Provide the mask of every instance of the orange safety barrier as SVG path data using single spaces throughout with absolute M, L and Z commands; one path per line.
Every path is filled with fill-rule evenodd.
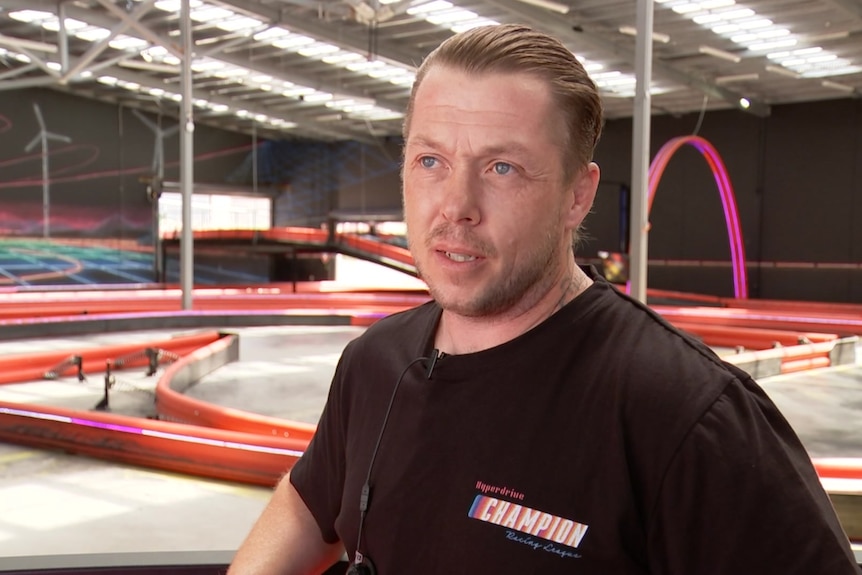
M 206 427 L 224 429 L 271 437 L 292 438 L 308 442 L 316 429 L 315 425 L 289 421 L 284 419 L 249 413 L 244 411 L 215 405 L 187 396 L 172 389 L 170 385 L 173 378 L 191 363 L 202 360 L 232 344 L 231 339 L 227 337 L 197 350 L 169 366 L 157 383 L 156 392 L 156 401 L 159 414 L 175 420 Z
M 104 346 L 91 348 L 22 354 L 11 356 L 0 356 L 0 384 L 6 384 L 47 379 L 45 374 L 72 356 L 80 356 L 84 373 L 101 373 L 105 371 L 107 362 L 142 351 L 148 347 L 169 351 L 178 355 L 184 355 L 221 337 L 217 331 L 207 331 L 201 333 L 150 342 L 145 345 L 135 343 Z M 148 360 L 143 354 L 141 357 L 124 362 L 124 367 L 142 366 L 147 364 Z
M 701 338 L 707 345 L 721 347 L 735 347 L 740 346 L 746 349 L 760 350 L 772 348 L 777 344 L 784 346 L 796 346 L 805 342 L 833 342 L 838 339 L 838 334 L 832 334 L 805 332 L 799 332 L 791 330 L 768 329 L 749 327 L 733 327 L 720 325 L 704 324 L 685 321 L 671 321 L 675 326 Z
M 262 293 L 258 290 L 231 290 L 210 288 L 193 290 L 194 311 L 257 310 L 281 313 L 298 310 L 312 310 L 322 313 L 366 313 L 370 311 L 389 314 L 414 306 L 429 300 L 427 293 L 383 293 L 361 292 L 307 293 L 272 293 L 269 289 Z M 0 323 L 38 318 L 61 317 L 73 320 L 77 317 L 110 314 L 161 312 L 181 311 L 181 295 L 179 291 L 153 290 L 137 290 L 133 291 L 90 292 L 79 294 L 52 294 L 48 297 L 37 298 L 29 294 L 10 294 L 0 300 Z
M 272 486 L 307 448 L 307 441 L 291 438 L 276 438 L 164 421 L 146 419 L 101 412 L 91 412 L 44 406 L 34 407 L 0 401 L 0 440 L 44 448 L 55 448 L 109 460 L 184 473 L 252 484 Z

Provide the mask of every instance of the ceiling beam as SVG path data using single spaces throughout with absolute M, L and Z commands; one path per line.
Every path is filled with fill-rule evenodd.
M 368 53 L 368 36 L 350 29 L 346 26 L 326 23 L 322 20 L 296 16 L 284 10 L 276 10 L 269 7 L 239 0 L 220 0 L 221 3 L 241 11 L 254 13 L 275 24 L 281 24 L 291 30 L 346 49 L 361 53 Z M 382 36 L 375 39 L 375 49 L 373 55 L 403 66 L 417 67 L 428 53 L 408 45 L 401 45 L 387 40 Z M 297 0 L 289 0 L 293 3 Z
M 603 35 L 583 30 L 578 26 L 576 30 L 568 20 L 545 10 L 526 5 L 516 0 L 484 0 L 485 4 L 492 5 L 508 12 L 557 37 L 565 43 L 569 40 L 574 43 L 583 42 L 590 45 L 604 53 L 614 55 L 634 68 L 635 60 L 634 51 L 624 47 Z M 740 101 L 743 95 L 682 71 L 654 57 L 652 65 L 655 74 L 672 82 L 698 90 L 711 97 L 723 100 L 740 109 Z M 761 117 L 769 116 L 770 108 L 767 104 L 748 97 L 750 105 L 745 111 Z
M 830 4 L 835 6 L 857 19 L 862 19 L 862 0 L 825 0 Z
M 344 128 L 328 129 L 320 124 L 306 121 L 302 117 L 280 114 L 274 114 L 271 108 L 245 101 L 240 106 L 252 115 L 262 114 L 271 117 L 276 117 L 295 124 L 307 133 L 316 133 L 327 139 L 351 139 L 368 143 L 376 143 L 376 141 L 366 133 Z M 109 75 L 123 81 L 136 83 L 149 88 L 164 89 L 164 85 L 160 85 L 153 77 L 117 67 L 104 70 L 104 74 Z M 203 99 L 215 104 L 225 105 L 231 108 L 238 108 L 237 102 L 229 98 L 198 90 L 193 90 L 193 99 Z
M 377 105 L 392 107 L 392 100 L 384 103 L 378 102 L 376 98 L 364 90 L 357 90 L 338 82 L 330 82 L 311 75 L 302 74 L 279 66 L 269 65 L 248 59 L 241 56 L 221 53 L 215 58 L 230 64 L 243 67 L 259 73 L 268 75 L 319 90 L 346 96 L 371 100 Z M 67 8 L 67 16 L 111 30 L 117 24 L 117 20 L 103 13 L 70 4 Z M 51 0 L 3 0 L 3 5 L 15 9 L 33 9 L 56 12 L 56 4 Z M 149 31 L 146 40 L 164 46 L 173 44 L 172 39 Z M 363 76 L 344 70 L 344 74 L 362 78 Z M 133 27 L 138 30 L 144 25 L 138 23 Z M 406 99 L 396 102 L 401 105 L 406 104 Z M 249 12 L 248 8 L 244 8 L 243 12 Z

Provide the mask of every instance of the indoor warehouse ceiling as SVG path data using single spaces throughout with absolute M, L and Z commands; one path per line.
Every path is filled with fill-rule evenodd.
M 483 24 L 525 22 L 558 36 L 583 61 L 602 91 L 608 118 L 631 116 L 634 90 L 636 0 L 191 0 L 194 51 L 192 64 L 196 122 L 265 137 L 366 141 L 400 134 L 401 121 L 416 67 L 430 50 L 455 31 Z M 703 110 L 739 108 L 764 117 L 775 104 L 862 96 L 862 0 L 655 0 L 654 11 L 652 107 L 655 113 L 677 114 Z M 179 0 L 0 0 L 0 91 L 47 87 L 172 117 L 179 116 L 182 46 Z

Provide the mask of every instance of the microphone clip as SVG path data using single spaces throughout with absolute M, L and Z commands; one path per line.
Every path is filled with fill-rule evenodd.
M 433 371 L 435 367 L 438 360 L 443 357 L 443 353 L 436 348 L 432 350 L 431 356 L 429 359 L 428 366 L 426 370 L 426 379 L 430 380 L 432 377 Z

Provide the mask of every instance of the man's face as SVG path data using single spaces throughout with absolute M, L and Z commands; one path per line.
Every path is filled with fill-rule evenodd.
M 568 260 L 571 232 L 590 208 L 577 203 L 577 183 L 564 183 L 561 161 L 562 116 L 554 107 L 548 85 L 529 74 L 491 73 L 472 75 L 440 65 L 429 70 L 417 92 L 405 147 L 404 170 L 404 206 L 410 248 L 420 273 L 442 308 L 463 316 L 494 316 L 529 307 L 549 290 L 552 283 L 559 280 Z

